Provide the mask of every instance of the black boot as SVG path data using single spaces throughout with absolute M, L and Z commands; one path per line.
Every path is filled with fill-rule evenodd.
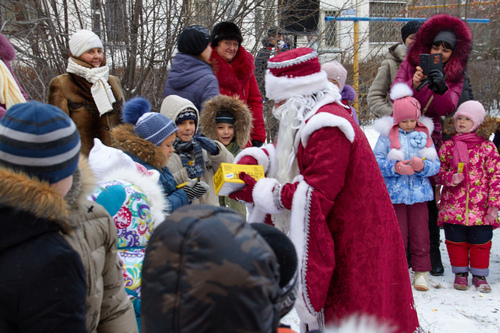
M 430 274 L 434 276 L 442 276 L 444 273 L 444 269 L 442 263 L 440 249 L 440 229 L 437 225 L 437 219 L 438 211 L 437 206 L 434 200 L 428 202 L 429 218 L 430 249 L 431 270 Z

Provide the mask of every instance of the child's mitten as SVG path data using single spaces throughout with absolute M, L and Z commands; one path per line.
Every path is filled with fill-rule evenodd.
M 414 170 L 409 164 L 410 160 L 406 160 L 404 161 L 400 161 L 395 164 L 395 172 L 401 175 L 413 175 L 415 171 Z
M 187 185 L 182 188 L 186 193 L 190 201 L 190 202 L 199 198 L 205 194 L 208 190 L 209 189 L 209 185 L 202 181 L 198 181 L 195 179 L 193 179 L 189 181 Z
M 200 136 L 199 137 L 195 137 L 194 140 L 205 150 L 211 155 L 218 155 L 219 153 L 219 149 L 216 143 L 212 140 L 206 137 Z
M 464 180 L 464 176 L 463 173 L 454 173 L 452 176 L 452 182 L 455 186 L 457 185 Z
M 498 208 L 494 207 L 488 207 L 487 214 L 485 217 L 485 220 L 490 223 L 491 223 L 495 222 L 498 217 Z
M 411 167 L 417 172 L 421 172 L 424 168 L 425 167 L 425 163 L 421 158 L 414 156 L 411 160 Z

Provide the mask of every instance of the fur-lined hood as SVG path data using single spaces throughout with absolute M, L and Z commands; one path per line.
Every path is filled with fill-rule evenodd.
M 428 54 L 431 49 L 433 41 L 438 32 L 448 29 L 453 30 L 458 38 L 456 46 L 450 59 L 444 68 L 444 73 L 447 81 L 454 82 L 460 82 L 463 78 L 463 74 L 466 68 L 468 57 L 472 48 L 472 36 L 470 30 L 464 21 L 457 17 L 446 14 L 438 14 L 433 16 L 428 20 L 423 23 L 417 34 L 416 39 L 409 51 L 407 58 L 411 65 L 415 67 L 419 65 L 419 54 Z
M 243 101 L 240 100 L 236 97 L 231 97 L 223 95 L 219 95 L 210 99 L 204 104 L 204 108 L 200 120 L 200 124 L 202 133 L 212 140 L 218 140 L 217 135 L 217 129 L 216 116 L 219 111 L 228 111 L 235 117 L 234 132 L 236 142 L 240 147 L 244 147 L 249 140 L 253 125 L 253 119 L 250 111 Z
M 113 142 L 113 147 L 121 150 L 124 152 L 134 156 L 158 170 L 161 170 L 166 167 L 168 160 L 166 155 L 162 152 L 160 148 L 149 141 L 142 138 L 135 134 L 134 129 L 136 128 L 131 124 L 122 124 L 115 127 L 111 130 L 111 134 Z
M 2 34 L 0 34 L 0 58 L 3 60 L 10 61 L 14 60 L 16 53 L 14 48 L 10 42 L 7 37 Z
M 489 140 L 490 136 L 500 127 L 500 123 L 497 120 L 497 118 L 486 116 L 484 120 L 480 126 L 476 129 L 475 133 L 479 136 Z M 454 123 L 454 117 L 450 117 L 445 120 L 443 127 L 443 133 L 453 136 L 457 134 L 457 132 Z
M 14 207 L 21 211 L 27 212 L 38 218 L 52 221 L 58 224 L 61 228 L 63 232 L 67 233 L 70 229 L 67 219 L 69 214 L 67 204 L 62 196 L 46 182 L 30 176 L 22 172 L 3 167 L 0 167 L 0 206 Z
M 386 116 L 376 120 L 374 123 L 374 128 L 380 135 L 389 137 L 388 136 L 391 129 L 394 124 L 394 118 L 391 116 Z M 418 119 L 418 123 L 422 124 L 424 126 L 428 129 L 429 134 L 433 132 L 434 128 L 434 124 L 432 119 L 428 117 L 424 116 L 422 116 Z
M 88 202 L 88 196 L 96 189 L 97 185 L 97 180 L 94 175 L 90 167 L 86 156 L 80 153 L 80 157 L 77 170 L 73 175 L 73 182 L 72 186 L 69 191 L 64 198 L 70 207 L 71 210 L 76 210 L 81 205 Z

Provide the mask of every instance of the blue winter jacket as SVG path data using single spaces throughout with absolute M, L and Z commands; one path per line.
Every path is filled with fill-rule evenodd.
M 185 191 L 181 189 L 177 189 L 175 181 L 173 176 L 167 167 L 160 170 L 153 167 L 150 164 L 146 163 L 133 154 L 127 153 L 135 162 L 139 163 L 149 170 L 155 170 L 160 173 L 159 182 L 162 185 L 164 192 L 167 196 L 167 200 L 169 204 L 170 211 L 166 212 L 168 214 L 180 207 L 184 205 L 189 204 L 189 199 Z
M 380 168 L 393 204 L 398 204 L 402 203 L 409 205 L 433 200 L 434 192 L 429 179 L 428 178 L 438 173 L 440 168 L 440 164 L 434 145 L 428 148 L 424 148 L 413 147 L 410 141 L 411 133 L 416 133 L 415 131 L 407 132 L 399 128 L 399 138 L 401 145 L 399 152 L 405 155 L 403 160 L 410 160 L 414 156 L 422 158 L 426 156 L 424 169 L 420 172 L 416 172 L 412 175 L 400 175 L 395 172 L 395 165 L 398 160 L 388 160 L 391 142 L 389 137 L 381 134 L 375 146 L 374 151 L 375 156 Z
M 182 53 L 178 53 L 175 57 L 166 82 L 164 90 L 164 97 L 171 95 L 178 95 L 191 101 L 196 107 L 200 111 L 204 102 L 209 99 L 219 94 L 219 86 L 216 78 L 210 65 L 204 61 L 200 59 L 190 55 Z

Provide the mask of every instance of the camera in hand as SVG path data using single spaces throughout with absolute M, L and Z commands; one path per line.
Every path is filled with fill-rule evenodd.
M 433 70 L 437 70 L 441 73 L 443 72 L 442 53 L 438 53 L 436 54 L 419 54 L 419 65 L 422 69 L 424 75 L 428 75 Z M 424 86 L 428 85 L 431 81 L 430 78 L 427 78 L 418 86 L 417 91 L 422 90 Z

